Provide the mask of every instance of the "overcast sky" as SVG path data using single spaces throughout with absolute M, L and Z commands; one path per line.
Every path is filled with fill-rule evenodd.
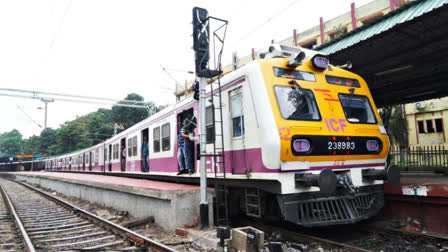
M 233 51 L 237 51 L 239 56 L 250 54 L 251 48 L 261 49 L 267 47 L 272 39 L 279 41 L 292 35 L 292 30 L 296 28 L 300 32 L 319 24 L 319 16 L 327 20 L 349 11 L 351 1 L 360 6 L 371 0 L 264 0 L 250 1 L 234 0 L 216 1 L 170 0 L 160 1 L 138 0 L 0 0 L 0 87 L 122 99 L 129 93 L 135 92 L 158 105 L 174 103 L 175 82 L 159 66 L 167 67 L 172 75 L 180 84 L 192 76 L 185 71 L 194 70 L 191 32 L 192 8 L 196 6 L 208 9 L 210 15 L 229 20 L 224 55 L 224 65 L 229 63 Z M 34 134 L 39 135 L 42 129 L 37 124 L 43 125 L 45 111 L 36 109 L 44 104 L 38 100 L 4 97 L 0 95 L 0 111 L 3 118 L 0 122 L 0 133 L 17 128 L 26 138 Z M 96 110 L 101 106 L 89 104 L 59 102 L 49 103 L 48 116 L 48 127 L 56 128 L 64 122 Z M 36 123 L 31 120 L 26 114 L 30 116 Z

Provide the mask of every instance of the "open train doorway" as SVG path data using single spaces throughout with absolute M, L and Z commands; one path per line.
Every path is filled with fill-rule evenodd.
M 120 155 L 121 171 L 126 171 L 126 138 L 122 138 L 120 141 Z
M 108 171 L 111 172 L 112 170 L 112 144 L 109 144 L 108 153 Z
M 181 112 L 177 116 L 177 135 L 182 138 L 178 139 L 178 151 L 177 155 L 178 159 L 178 168 L 180 172 L 184 168 L 186 173 L 189 166 L 191 168 L 193 173 L 194 173 L 196 165 L 195 150 L 195 146 L 194 141 L 186 139 L 181 136 L 179 136 L 182 128 L 184 128 L 184 132 L 188 135 L 193 136 L 197 125 L 197 121 L 194 115 L 194 111 L 192 107 L 191 109 L 185 110 Z M 182 150 L 179 150 L 179 141 L 181 141 L 183 140 Z
M 92 153 L 94 152 L 89 152 L 89 171 L 92 171 L 92 167 L 94 163 L 94 161 L 92 157 Z
M 141 137 L 142 141 L 141 148 L 141 171 L 144 172 L 149 172 L 149 144 L 148 146 L 149 140 L 149 130 L 148 128 L 141 130 Z
M 85 152 L 82 156 L 82 170 L 85 171 L 86 160 L 86 156 Z

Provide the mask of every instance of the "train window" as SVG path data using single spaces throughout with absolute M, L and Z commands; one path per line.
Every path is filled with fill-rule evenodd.
M 137 136 L 134 136 L 132 139 L 132 146 L 133 152 L 133 156 L 137 156 Z
M 299 89 L 294 87 L 280 86 L 275 86 L 274 88 L 277 100 L 282 117 L 287 120 L 314 121 L 320 121 L 321 117 L 316 103 L 314 95 L 312 91 L 307 89 Z
M 343 86 L 356 87 L 360 87 L 359 81 L 357 79 L 345 78 L 336 76 L 326 75 L 326 79 L 329 84 L 339 85 Z
M 113 160 L 119 159 L 118 158 L 118 151 L 119 147 L 118 149 L 118 144 L 114 144 L 113 147 Z
M 208 143 L 212 143 L 215 141 L 215 137 L 214 118 L 214 107 L 212 106 L 208 106 L 210 107 L 206 107 L 206 142 Z
M 133 156 L 132 145 L 132 138 L 128 138 L 128 146 L 127 144 L 128 150 L 128 156 L 131 157 Z
M 154 152 L 160 152 L 160 127 L 157 127 L 153 129 L 153 148 Z
M 347 119 L 351 123 L 372 124 L 376 124 L 376 119 L 369 102 L 368 98 L 364 96 L 353 95 L 347 94 L 340 94 L 339 96 L 343 110 Z
M 162 151 L 166 151 L 170 150 L 170 124 L 168 123 L 163 125 L 162 126 Z
M 231 113 L 233 133 L 233 137 L 239 137 L 244 135 L 244 124 L 243 103 L 243 97 L 241 92 L 241 88 L 239 88 L 233 91 L 232 92 L 230 97 L 231 107 Z
M 294 70 L 287 69 L 275 67 L 273 67 L 275 76 L 285 78 L 301 80 L 309 81 L 314 82 L 316 81 L 315 75 L 313 73 L 309 72 Z

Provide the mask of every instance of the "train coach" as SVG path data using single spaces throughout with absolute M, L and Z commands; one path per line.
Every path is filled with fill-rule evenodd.
M 343 68 L 331 65 L 327 57 L 314 51 L 299 48 L 273 45 L 261 57 L 225 75 L 221 80 L 220 92 L 222 103 L 218 104 L 212 98 L 211 90 L 216 83 L 208 85 L 206 117 L 207 141 L 207 152 L 211 153 L 222 135 L 224 149 L 221 153 L 225 163 L 210 156 L 207 160 L 207 172 L 211 182 L 216 175 L 225 173 L 229 200 L 229 214 L 244 213 L 258 218 L 276 217 L 303 226 L 320 226 L 352 223 L 374 216 L 384 204 L 383 183 L 386 179 L 396 183 L 400 172 L 394 167 L 386 168 L 386 159 L 389 149 L 389 140 L 366 82 L 359 76 Z M 146 177 L 199 184 L 199 143 L 195 144 L 195 173 L 178 175 L 179 168 L 177 159 L 179 122 L 198 117 L 198 103 L 190 96 L 99 144 L 84 150 L 47 159 L 45 165 L 47 170 L 99 173 Z M 149 140 L 149 172 L 143 172 L 141 148 L 143 138 Z M 222 113 L 222 127 L 217 124 L 218 113 Z

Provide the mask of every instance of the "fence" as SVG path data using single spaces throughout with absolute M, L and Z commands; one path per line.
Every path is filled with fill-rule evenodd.
M 448 172 L 448 148 L 443 145 L 436 146 L 417 146 L 399 147 L 395 146 L 391 148 L 389 155 L 389 163 L 397 165 L 401 168 L 402 171 L 423 171 Z

